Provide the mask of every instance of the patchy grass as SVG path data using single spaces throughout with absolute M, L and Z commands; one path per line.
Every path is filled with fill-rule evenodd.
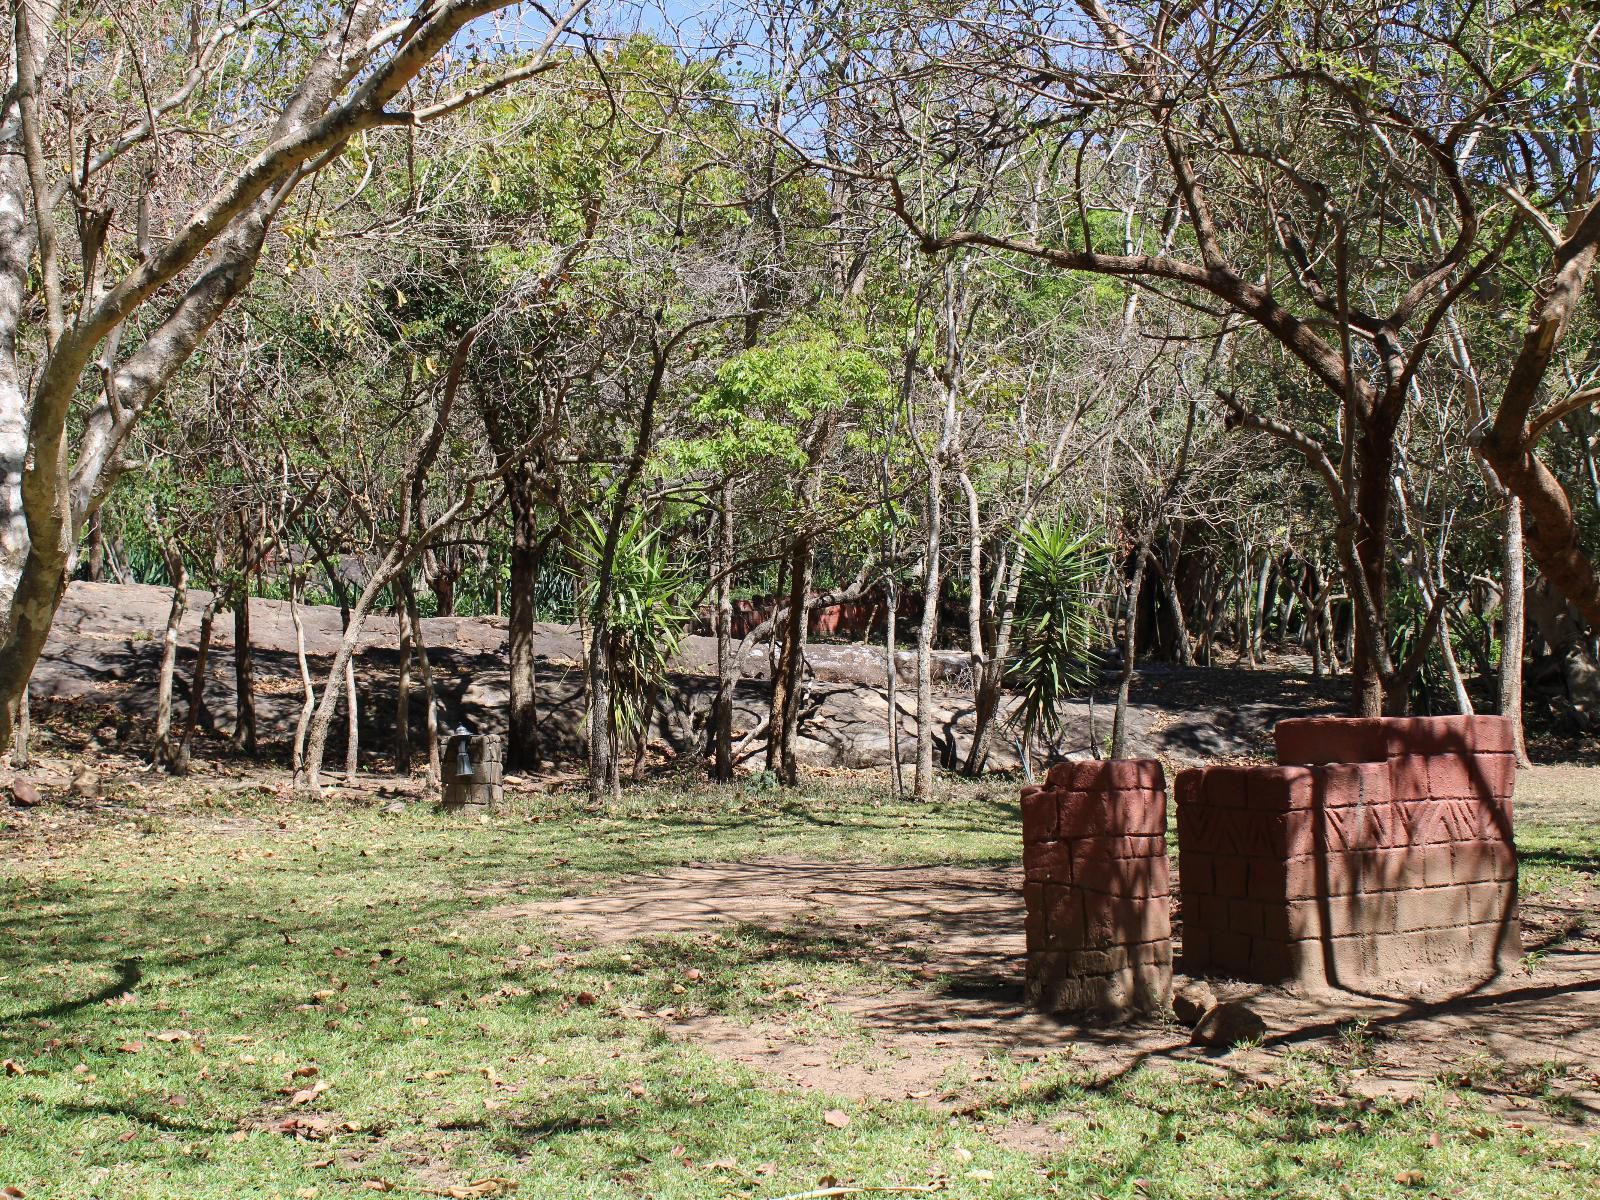
M 804 926 L 777 940 L 766 930 L 596 948 L 546 929 L 473 919 L 486 905 L 604 887 L 615 876 L 692 861 L 774 856 L 981 865 L 1015 862 L 1017 810 L 1010 785 L 954 786 L 936 806 L 891 803 L 866 786 L 818 783 L 795 795 L 660 785 L 598 810 L 563 796 L 527 799 L 489 825 L 450 824 L 418 808 L 396 817 L 367 808 L 240 797 L 151 813 L 129 805 L 67 843 L 8 842 L 0 956 L 0 1186 L 47 1198 L 313 1198 L 381 1193 L 539 1197 L 779 1197 L 839 1184 L 943 1189 L 953 1196 L 1022 1197 L 1585 1197 L 1600 1188 L 1600 1154 L 1488 1115 L 1477 1098 L 1446 1079 L 1408 1105 L 1359 1099 L 1342 1087 L 1366 1051 L 1366 1034 L 1352 1029 L 1346 1055 L 1290 1054 L 1271 1083 L 1251 1083 L 1215 1065 L 1150 1067 L 1104 1081 L 1076 1067 L 1069 1049 L 1034 1063 L 995 1058 L 954 1116 L 912 1101 L 848 1103 L 791 1089 L 665 1036 L 653 1014 L 676 1005 L 741 1017 L 783 1011 L 803 1028 L 832 1028 L 809 996 L 902 981 L 847 932 Z M 1044 1136 L 1030 1151 L 1006 1134 L 1020 1127 Z

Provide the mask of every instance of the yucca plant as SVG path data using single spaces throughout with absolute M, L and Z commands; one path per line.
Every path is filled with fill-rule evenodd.
M 1061 706 L 1069 696 L 1088 687 L 1095 679 L 1095 650 L 1102 623 L 1100 585 L 1107 567 L 1107 549 L 1094 530 L 1078 532 L 1057 521 L 1030 522 L 1019 535 L 1019 549 L 1026 556 L 1017 598 L 1014 652 L 1009 673 L 1022 700 L 1010 719 L 1019 730 L 1025 754 L 1038 736 L 1053 737 L 1060 731 Z
M 621 745 L 636 746 L 644 734 L 653 697 L 665 681 L 693 615 L 686 574 L 672 564 L 656 530 L 646 530 L 638 517 L 620 531 L 612 565 L 612 588 L 605 623 L 604 653 L 610 680 L 609 726 L 618 749 Z M 605 526 L 590 516 L 584 541 L 575 549 L 585 581 L 582 597 L 583 610 L 592 611 L 597 592 L 601 550 L 605 540 Z

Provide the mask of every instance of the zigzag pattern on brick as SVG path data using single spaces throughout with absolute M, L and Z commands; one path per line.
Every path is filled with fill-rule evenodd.
M 1134 761 L 1059 763 L 1052 767 L 1044 785 L 1025 788 L 1022 793 L 1027 949 L 1027 999 L 1034 1007 L 1053 1012 L 1092 1010 L 1110 1014 L 1160 1010 L 1169 1003 L 1171 992 L 1170 868 L 1167 855 L 1165 778 L 1158 762 Z
M 1291 719 L 1276 726 L 1279 766 L 1201 768 L 1180 773 L 1175 781 L 1184 936 L 1182 965 L 1189 974 L 1213 974 L 1270 983 L 1386 990 L 1485 981 L 1521 957 L 1511 799 L 1516 774 L 1509 723 L 1497 717 Z

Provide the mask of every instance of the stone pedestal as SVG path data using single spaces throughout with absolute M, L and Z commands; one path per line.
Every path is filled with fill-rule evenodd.
M 1176 778 L 1185 971 L 1271 983 L 1405 995 L 1476 986 L 1518 960 L 1521 956 L 1511 798 L 1515 772 L 1509 723 L 1497 717 L 1287 719 L 1275 728 L 1279 766 L 1213 767 L 1183 772 Z
M 486 814 L 499 806 L 503 798 L 503 760 L 501 738 L 493 735 L 453 735 L 442 749 L 441 762 L 442 784 L 441 809 L 448 814 L 471 817 Z M 463 772 L 461 758 L 464 743 L 470 770 Z
M 1030 1005 L 1048 1012 L 1091 1011 L 1106 1015 L 1162 1010 L 1170 1003 L 1172 968 L 1164 774 L 1155 760 L 1066 762 L 1052 766 L 1044 785 L 1022 790 L 1027 954 L 1026 996 Z

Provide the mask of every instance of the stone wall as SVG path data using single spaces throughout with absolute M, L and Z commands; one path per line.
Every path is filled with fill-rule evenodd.
M 1161 765 L 1153 760 L 1064 762 L 1051 767 L 1044 785 L 1025 788 L 1022 795 L 1024 842 L 1028 1003 L 1050 1012 L 1092 1010 L 1110 1014 L 1162 1010 L 1170 1001 L 1172 968 L 1165 784 Z
M 1499 717 L 1286 719 L 1275 730 L 1280 766 L 1212 767 L 1181 772 L 1176 780 L 1184 971 L 1272 983 L 1408 994 L 1482 983 L 1520 957 L 1511 797 L 1515 772 L 1510 726 Z

